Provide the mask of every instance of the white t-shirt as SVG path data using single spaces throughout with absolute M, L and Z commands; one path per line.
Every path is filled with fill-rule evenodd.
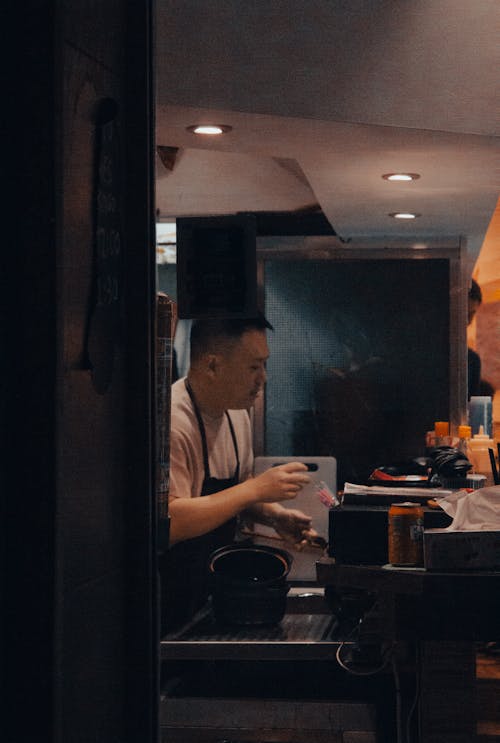
M 202 443 L 198 422 L 183 378 L 173 384 L 171 391 L 170 472 L 170 487 L 169 498 L 194 497 L 200 496 L 205 473 L 204 469 Z M 210 476 L 225 479 L 233 476 L 236 468 L 236 454 L 226 414 L 214 419 L 203 413 L 202 417 L 206 436 L 209 460 Z M 245 409 L 228 411 L 232 422 L 237 442 L 240 467 L 239 479 L 241 483 L 251 476 L 253 468 L 252 434 L 249 414 Z

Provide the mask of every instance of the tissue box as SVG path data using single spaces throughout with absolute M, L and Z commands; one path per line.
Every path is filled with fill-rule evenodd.
M 436 528 L 424 530 L 423 540 L 424 554 L 424 567 L 429 570 L 474 570 L 478 569 L 491 570 L 500 570 L 500 531 L 449 531 L 445 529 Z

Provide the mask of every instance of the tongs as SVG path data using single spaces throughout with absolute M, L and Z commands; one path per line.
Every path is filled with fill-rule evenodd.
M 496 485 L 500 485 L 500 474 L 496 464 L 494 450 L 491 448 L 488 449 L 489 454 L 492 472 L 494 484 Z M 497 443 L 497 447 L 499 460 L 500 463 L 500 443 Z
M 328 545 L 327 540 L 318 535 L 304 535 L 300 542 L 295 543 L 295 546 L 300 550 L 307 546 L 312 548 L 324 550 Z M 244 536 L 260 539 L 278 541 L 289 545 L 288 541 L 278 535 L 270 535 L 261 533 L 257 531 L 253 531 L 249 529 L 242 529 L 241 532 Z

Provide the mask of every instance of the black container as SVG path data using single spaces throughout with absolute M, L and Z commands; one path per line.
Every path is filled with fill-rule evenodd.
M 289 589 L 287 579 L 293 560 L 292 556 L 284 550 L 262 545 L 241 545 L 235 544 L 220 548 L 211 555 L 209 562 L 214 616 L 219 623 L 234 625 L 257 625 L 276 624 L 282 619 L 286 608 L 286 600 Z
M 337 564 L 366 565 L 379 565 L 388 563 L 388 517 L 389 505 L 343 505 L 329 510 L 329 543 L 328 552 L 329 556 L 334 558 Z M 450 525 L 453 519 L 440 508 L 432 509 L 424 506 L 424 529 L 435 528 L 444 528 Z

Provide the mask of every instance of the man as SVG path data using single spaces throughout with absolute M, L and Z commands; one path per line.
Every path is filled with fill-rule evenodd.
M 479 354 L 468 346 L 467 354 L 468 390 L 468 400 L 472 396 L 476 396 L 481 394 L 481 360 Z M 471 284 L 468 294 L 468 325 L 470 325 L 474 318 L 482 302 L 482 295 L 481 288 L 475 280 L 471 278 Z
M 252 474 L 253 465 L 252 436 L 249 412 L 266 381 L 266 363 L 269 353 L 265 329 L 273 329 L 264 317 L 242 320 L 206 320 L 194 322 L 191 330 L 190 367 L 187 377 L 179 380 L 172 387 L 171 416 L 169 511 L 170 519 L 170 548 L 163 568 L 165 600 L 163 604 L 163 629 L 169 629 L 185 620 L 205 602 L 208 593 L 207 576 L 208 558 L 212 551 L 233 541 L 239 516 L 273 526 L 280 535 L 291 542 L 299 543 L 312 534 L 310 517 L 297 510 L 285 508 L 279 502 L 293 498 L 309 480 L 306 466 L 299 462 L 288 463 L 271 469 L 254 478 Z

